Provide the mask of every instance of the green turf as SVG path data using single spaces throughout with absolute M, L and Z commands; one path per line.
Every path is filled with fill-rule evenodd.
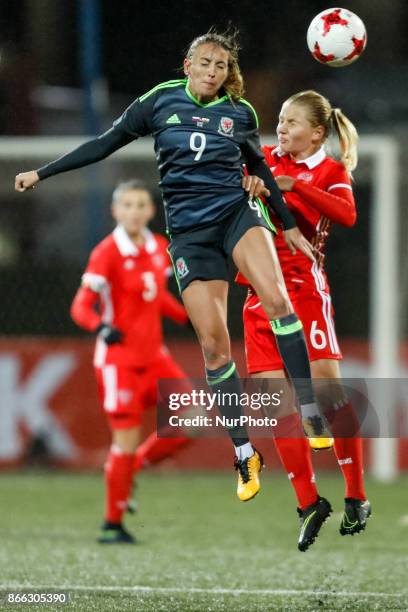
M 264 474 L 262 493 L 253 501 L 243 505 L 235 497 L 235 474 L 222 475 L 146 474 L 141 477 L 138 492 L 141 507 L 137 516 L 127 518 L 127 527 L 141 539 L 138 546 L 101 546 L 94 543 L 102 512 L 102 477 L 95 475 L 32 474 L 8 474 L 0 476 L 0 584 L 6 586 L 54 587 L 71 593 L 71 606 L 41 606 L 46 610 L 110 610 L 189 611 L 344 610 L 406 610 L 408 565 L 408 526 L 402 516 L 408 514 L 407 477 L 391 487 L 370 482 L 368 488 L 375 512 L 365 533 L 353 538 L 338 535 L 339 515 L 332 516 L 314 546 L 306 553 L 297 552 L 298 523 L 292 491 L 286 479 L 273 473 Z M 320 477 L 320 492 L 331 500 L 336 514 L 342 510 L 342 484 L 339 478 Z M 13 605 L 1 609 L 40 609 L 36 606 Z M 372 597 L 364 593 L 392 593 L 393 597 Z M 133 586 L 151 587 L 148 591 L 118 589 Z M 281 594 L 278 590 L 291 590 L 291 594 Z

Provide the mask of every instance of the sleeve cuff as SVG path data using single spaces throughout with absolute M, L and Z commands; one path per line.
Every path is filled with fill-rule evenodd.
M 44 166 L 36 170 L 37 173 L 40 181 L 45 179 L 49 177 L 52 174 L 48 171 L 47 166 Z

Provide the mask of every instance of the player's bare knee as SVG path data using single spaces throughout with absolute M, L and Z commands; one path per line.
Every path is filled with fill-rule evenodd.
M 201 345 L 206 365 L 207 368 L 212 369 L 218 368 L 230 359 L 230 355 L 229 342 L 222 336 L 214 334 L 206 334 L 201 340 Z
M 293 308 L 290 301 L 286 295 L 279 293 L 274 294 L 266 296 L 262 301 L 262 305 L 269 319 L 278 319 L 287 316 L 293 312 Z
M 123 453 L 131 453 L 135 452 L 139 442 L 139 432 L 138 428 L 131 428 L 129 429 L 114 429 L 112 433 L 112 441 L 117 450 Z

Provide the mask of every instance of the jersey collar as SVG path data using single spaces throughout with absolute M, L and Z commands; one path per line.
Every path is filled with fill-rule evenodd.
M 318 151 L 309 157 L 301 160 L 298 160 L 294 163 L 299 164 L 305 164 L 310 170 L 314 168 L 320 164 L 326 157 L 326 152 L 323 145 Z M 282 152 L 278 146 L 273 152 L 277 154 L 277 155 L 281 157 L 287 154 Z
M 186 80 L 185 91 L 189 99 L 193 102 L 198 106 L 204 108 L 206 108 L 214 106 L 223 102 L 230 99 L 230 97 L 227 93 L 219 98 L 213 101 L 206 104 L 201 103 L 191 92 L 188 86 L 188 80 Z
M 132 256 L 136 256 L 140 253 L 140 249 L 134 244 L 125 230 L 120 224 L 114 230 L 112 234 L 116 245 L 119 251 L 123 257 Z M 145 236 L 146 240 L 144 247 L 147 253 L 151 254 L 155 252 L 157 247 L 157 242 L 152 232 L 146 228 L 143 232 Z

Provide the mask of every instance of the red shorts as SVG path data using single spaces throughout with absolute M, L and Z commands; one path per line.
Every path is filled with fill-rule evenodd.
M 335 359 L 339 361 L 342 357 L 336 335 L 333 318 L 333 308 L 331 302 L 330 292 L 325 275 L 314 266 L 311 272 L 305 275 L 299 275 L 292 279 L 285 278 L 293 307 L 303 325 L 310 361 L 322 359 Z M 243 314 L 246 357 L 248 373 L 279 370 L 284 368 L 283 364 L 270 323 L 255 292 L 250 288 L 244 305 Z
M 108 419 L 111 429 L 127 429 L 140 426 L 143 412 L 157 404 L 157 381 L 161 378 L 187 379 L 187 376 L 174 360 L 166 348 L 162 348 L 159 357 L 146 368 L 137 368 L 121 365 L 109 364 L 95 368 L 100 402 Z M 186 382 L 189 392 L 190 384 Z

